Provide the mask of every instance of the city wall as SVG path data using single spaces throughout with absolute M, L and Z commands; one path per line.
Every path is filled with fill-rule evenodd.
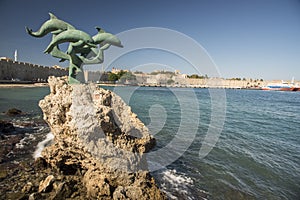
M 156 75 L 142 74 L 135 74 L 136 76 L 136 80 L 137 84 L 144 85 L 167 85 L 193 87 L 207 87 L 228 88 L 255 88 L 260 87 L 267 84 L 268 82 L 269 81 L 255 80 L 250 79 L 240 80 L 231 80 L 220 78 L 207 78 L 201 79 L 191 78 L 187 78 L 179 74 L 180 75 L 172 75 L 160 74 Z
M 47 81 L 48 77 L 50 76 L 54 76 L 58 77 L 68 75 L 68 71 L 66 69 L 43 66 L 29 63 L 21 62 L 17 62 L 10 60 L 0 60 L 0 80 L 5 80 L 9 81 L 16 80 L 23 81 L 42 82 Z

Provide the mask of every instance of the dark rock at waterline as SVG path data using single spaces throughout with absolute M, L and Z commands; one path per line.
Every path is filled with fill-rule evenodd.
M 11 116 L 15 116 L 23 114 L 24 113 L 20 110 L 16 108 L 13 108 L 9 109 L 6 113 L 6 115 Z
M 38 157 L 34 162 L 34 168 L 37 170 L 42 170 L 47 168 L 48 166 L 48 165 L 44 158 L 40 157 Z
M 2 133 L 6 133 L 4 134 L 9 133 L 15 131 L 15 128 L 12 123 L 6 121 L 0 120 L 0 136 L 1 134 Z
M 16 153 L 17 152 L 13 152 L 16 150 L 16 144 L 20 142 L 21 139 L 23 139 L 23 135 L 12 135 L 8 137 L 2 135 L 0 135 L 4 137 L 0 140 L 0 164 L 9 160 L 11 160 L 15 157 Z

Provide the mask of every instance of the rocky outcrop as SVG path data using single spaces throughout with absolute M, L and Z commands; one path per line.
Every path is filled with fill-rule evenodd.
M 14 108 L 9 109 L 6 113 L 6 115 L 11 116 L 21 115 L 23 112 L 21 110 Z
M 97 88 L 96 85 L 88 84 L 68 85 L 66 77 L 61 78 L 49 77 L 50 94 L 41 100 L 39 104 L 44 114 L 44 119 L 49 125 L 54 136 L 54 142 L 43 150 L 42 155 L 46 162 L 51 166 L 54 171 L 58 171 L 61 175 L 71 177 L 77 177 L 76 184 L 81 184 L 85 189 L 84 195 L 90 199 L 165 199 L 165 195 L 157 187 L 154 179 L 147 170 L 147 163 L 145 157 L 145 153 L 155 146 L 155 139 L 150 135 L 146 126 L 139 120 L 135 114 L 131 112 L 131 108 L 123 102 L 121 98 L 112 92 L 101 88 Z M 56 177 L 50 176 L 51 181 L 45 181 L 39 186 L 42 188 L 40 192 L 48 191 L 52 188 L 57 192 L 61 190 L 66 183 L 55 181 Z M 70 197 L 75 191 L 70 191 L 67 197 Z M 52 183 L 57 186 L 50 187 Z M 47 187 L 44 187 L 47 182 L 49 183 Z

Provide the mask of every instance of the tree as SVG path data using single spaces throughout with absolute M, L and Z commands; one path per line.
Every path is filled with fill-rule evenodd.
M 168 79 L 167 82 L 168 85 L 170 85 L 174 83 L 175 81 L 171 79 Z
M 196 78 L 200 77 L 196 74 L 191 74 L 193 75 L 189 75 L 188 78 Z
M 136 80 L 136 76 L 131 72 L 126 72 L 124 73 L 123 73 L 121 77 L 118 79 L 122 82 Z
M 191 74 L 193 75 L 188 76 L 188 78 L 192 78 L 197 79 L 203 78 L 203 76 L 200 76 L 196 74 Z
M 141 71 L 136 70 L 134 73 L 135 74 L 143 74 L 143 72 Z
M 109 73 L 108 78 L 109 81 L 117 81 L 119 79 L 118 75 L 113 73 Z
M 201 79 L 208 79 L 208 75 L 206 73 L 204 76 L 200 76 L 197 74 L 191 74 L 193 75 L 189 75 L 188 78 Z
M 119 72 L 118 72 L 117 76 L 118 74 L 118 79 L 119 79 L 126 73 L 128 73 L 122 70 Z
M 159 73 L 157 72 L 151 72 L 150 75 L 157 75 Z

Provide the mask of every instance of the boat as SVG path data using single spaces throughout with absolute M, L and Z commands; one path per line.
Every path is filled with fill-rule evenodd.
M 300 87 L 299 85 L 294 83 L 294 77 L 291 82 L 292 83 L 290 83 L 283 81 L 280 83 L 271 83 L 267 85 L 262 87 L 261 89 L 263 90 L 267 90 L 282 91 L 300 91 Z

